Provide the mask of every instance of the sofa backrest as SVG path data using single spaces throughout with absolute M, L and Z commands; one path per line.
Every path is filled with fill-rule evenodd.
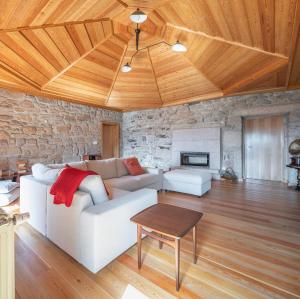
M 92 160 L 86 161 L 88 170 L 94 171 L 100 175 L 104 180 L 113 178 L 117 177 L 117 169 L 116 158 L 110 158 L 112 159 L 98 160 Z
M 116 161 L 117 172 L 117 176 L 120 177 L 125 176 L 129 174 L 126 167 L 125 166 L 123 162 L 123 160 L 126 158 L 117 158 Z

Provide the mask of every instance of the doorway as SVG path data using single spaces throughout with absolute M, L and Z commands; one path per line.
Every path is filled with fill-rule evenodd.
M 278 181 L 284 181 L 283 167 L 284 155 L 284 116 L 280 115 L 276 116 L 269 116 L 245 118 L 243 123 L 244 129 L 244 177 L 247 179 L 254 179 Z
M 102 122 L 101 126 L 102 138 L 102 159 L 114 158 L 118 158 L 120 154 L 120 138 L 119 133 L 120 135 L 120 130 L 119 123 L 107 122 Z

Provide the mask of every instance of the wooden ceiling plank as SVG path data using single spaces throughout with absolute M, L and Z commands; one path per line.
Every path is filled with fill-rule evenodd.
M 290 55 L 290 49 L 293 45 L 291 43 L 293 37 L 294 25 L 297 20 L 297 6 L 299 6 L 299 0 L 289 0 L 291 1 L 283 0 L 276 0 L 275 3 L 275 52 L 282 53 L 288 56 Z
M 5 28 L 6 28 L 10 20 L 14 13 L 17 9 L 20 4 L 21 0 L 14 0 L 16 1 L 10 0 L 5 0 L 7 1 L 2 1 L 1 4 L 0 23 L 0 29 Z
M 249 27 L 252 40 L 252 43 L 253 47 L 263 49 L 263 38 L 262 27 L 260 21 L 260 17 L 259 10 L 258 1 L 252 1 L 244 0 L 244 4 L 246 8 L 247 18 L 249 23 Z
M 274 52 L 275 50 L 275 5 L 274 0 L 265 0 L 263 1 L 258 1 L 259 7 L 260 18 L 262 30 L 263 42 L 263 46 L 266 51 L 270 52 Z

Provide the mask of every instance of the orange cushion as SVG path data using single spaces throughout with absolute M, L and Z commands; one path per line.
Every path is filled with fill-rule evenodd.
M 130 158 L 124 159 L 123 158 L 123 162 L 126 168 L 130 175 L 137 176 L 135 175 L 140 175 L 145 173 L 144 169 L 142 168 L 137 158 L 133 157 Z

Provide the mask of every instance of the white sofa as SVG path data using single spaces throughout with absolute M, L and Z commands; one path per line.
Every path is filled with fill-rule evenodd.
M 107 200 L 95 205 L 91 194 L 88 190 L 75 192 L 71 207 L 67 208 L 63 205 L 54 205 L 52 196 L 49 192 L 57 174 L 56 170 L 61 168 L 65 165 L 48 165 L 50 171 L 44 173 L 38 173 L 33 166 L 33 175 L 21 177 L 20 190 L 20 212 L 30 212 L 29 223 L 37 230 L 91 271 L 95 273 L 136 243 L 136 225 L 130 222 L 130 217 L 157 202 L 157 190 L 162 189 L 162 172 L 157 169 L 147 169 L 145 174 L 138 176 L 129 176 L 120 159 L 110 159 L 106 160 L 69 163 L 69 165 L 77 168 L 93 170 L 102 176 L 106 184 L 110 185 L 112 193 L 112 200 Z

